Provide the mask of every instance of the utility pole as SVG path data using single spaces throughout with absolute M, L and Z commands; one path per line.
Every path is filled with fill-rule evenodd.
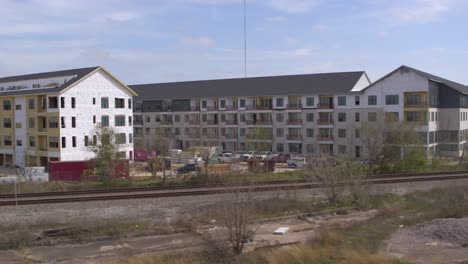
M 244 0 L 244 77 L 247 78 L 247 9 L 246 0 Z

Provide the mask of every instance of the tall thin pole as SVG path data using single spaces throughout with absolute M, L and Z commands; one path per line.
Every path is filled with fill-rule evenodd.
M 246 4 L 246 0 L 244 0 L 244 77 L 247 78 L 247 31 L 246 33 L 247 27 L 247 13 L 246 15 L 247 9 Z

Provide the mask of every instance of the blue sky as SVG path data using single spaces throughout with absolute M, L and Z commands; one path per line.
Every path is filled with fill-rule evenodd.
M 243 77 L 243 0 L 237 0 L 79 0 L 0 0 L 0 76 L 100 65 L 104 66 L 120 79 L 129 84 L 237 77 Z M 365 70 L 373 81 L 403 64 L 467 84 L 468 47 L 467 26 L 468 1 L 462 0 L 284 0 L 248 0 L 247 14 L 248 56 L 248 76 L 255 76 Z

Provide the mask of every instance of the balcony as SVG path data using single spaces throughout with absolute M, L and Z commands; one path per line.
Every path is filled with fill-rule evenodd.
M 302 135 L 296 135 L 288 134 L 287 136 L 287 140 L 300 141 L 302 141 Z
M 200 106 L 191 106 L 190 110 L 191 108 L 191 111 L 200 111 Z
M 217 125 L 218 124 L 217 120 L 207 120 L 207 124 L 210 125 Z
M 256 125 L 272 125 L 272 120 L 257 120 L 256 123 Z
M 161 120 L 160 124 L 163 125 L 172 125 L 173 123 L 173 121 L 171 120 Z
M 238 109 L 238 107 L 233 105 L 229 105 L 225 107 L 226 111 L 233 111 Z
M 318 141 L 333 141 L 334 139 L 333 135 L 319 135 L 318 137 Z
M 417 104 L 414 104 L 406 102 L 405 103 L 404 107 L 407 108 L 428 108 L 428 106 L 426 102 L 421 102 Z
M 298 109 L 296 110 L 301 109 L 302 109 L 302 104 L 288 104 L 287 107 L 287 109 L 292 109 L 290 110 Z
M 189 137 L 192 139 L 196 139 L 200 138 L 200 134 L 198 133 L 189 133 Z
M 272 106 L 270 105 L 256 105 L 255 108 L 257 110 L 271 110 L 272 108 Z
M 207 135 L 208 138 L 217 138 L 220 136 L 216 133 L 212 132 L 208 132 Z
M 227 120 L 225 121 L 227 125 L 237 125 L 238 124 L 237 120 Z
M 333 124 L 333 120 L 332 119 L 328 119 L 322 120 L 318 119 L 317 122 L 318 125 L 331 125 Z
M 318 104 L 317 108 L 318 107 L 320 109 L 334 109 L 334 105 L 332 104 Z
M 48 132 L 48 129 L 45 127 L 38 127 L 37 132 L 43 133 Z
M 192 125 L 200 125 L 200 120 L 189 120 L 189 124 Z
M 255 110 L 256 108 L 256 106 L 254 105 L 246 105 L 245 108 L 247 110 Z
M 287 122 L 288 125 L 302 125 L 302 120 L 300 119 L 288 119 Z
M 237 139 L 238 138 L 237 134 L 227 134 L 225 135 L 226 139 Z
M 218 111 L 218 107 L 216 106 L 208 106 L 207 109 L 209 111 Z
M 255 125 L 256 121 L 257 120 L 253 120 L 249 119 L 244 121 L 246 122 L 245 123 L 248 125 Z

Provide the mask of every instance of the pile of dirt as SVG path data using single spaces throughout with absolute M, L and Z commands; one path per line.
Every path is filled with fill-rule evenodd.
M 421 242 L 429 243 L 436 242 L 447 243 L 455 245 L 464 245 L 468 244 L 468 218 L 448 218 L 444 219 L 438 219 L 418 224 L 402 231 L 405 235 Z

